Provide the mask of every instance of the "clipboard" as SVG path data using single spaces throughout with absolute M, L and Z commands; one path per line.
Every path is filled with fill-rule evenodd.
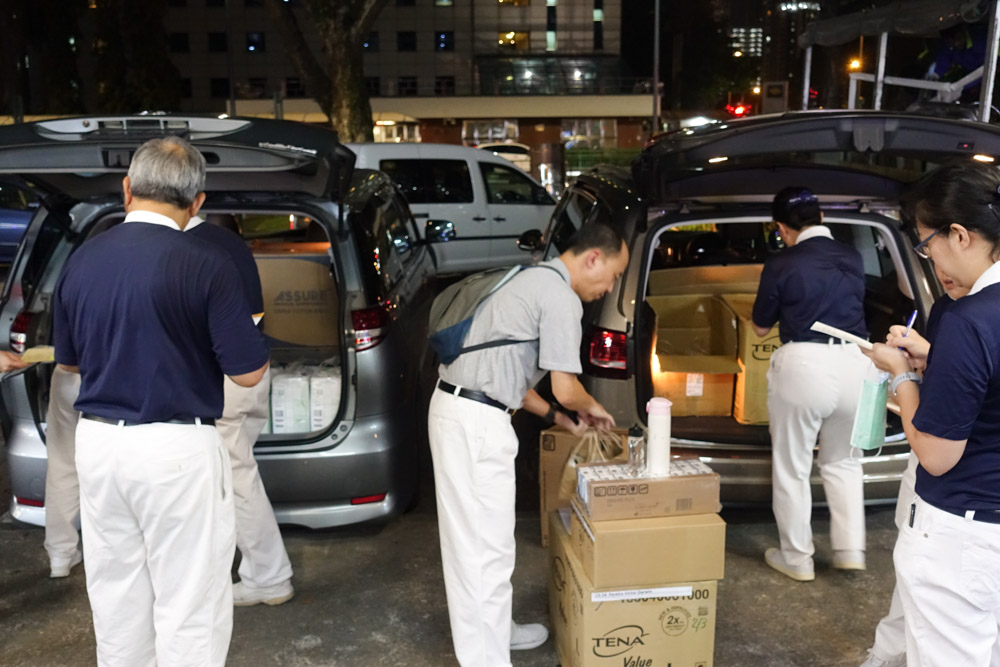
M 866 340 L 850 333 L 818 321 L 811 325 L 810 329 L 814 331 L 828 335 L 842 340 L 848 342 L 856 344 L 864 349 L 869 350 L 873 350 L 873 344 Z

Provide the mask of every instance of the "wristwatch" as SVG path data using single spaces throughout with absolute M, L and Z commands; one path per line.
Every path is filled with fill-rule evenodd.
M 906 372 L 893 377 L 890 383 L 890 388 L 894 396 L 896 396 L 898 387 L 904 382 L 908 381 L 912 381 L 919 385 L 922 381 L 921 375 L 911 371 L 912 372 Z
M 550 424 L 555 424 L 556 410 L 555 406 L 551 403 L 549 403 L 549 409 L 543 418 L 546 422 Z

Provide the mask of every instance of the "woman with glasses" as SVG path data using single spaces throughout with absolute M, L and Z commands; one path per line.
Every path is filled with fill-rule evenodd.
M 869 354 L 879 368 L 893 375 L 889 385 L 898 403 L 905 434 L 918 460 L 915 496 L 906 504 L 904 520 L 893 556 L 905 618 L 907 662 L 912 665 L 986 667 L 997 644 L 1000 619 L 1000 463 L 1000 262 L 1000 173 L 995 168 L 970 161 L 945 165 L 921 179 L 903 199 L 903 216 L 912 221 L 921 240 L 914 249 L 954 283 L 951 293 L 969 290 L 942 314 L 927 359 L 923 377 L 912 370 L 912 358 L 898 348 L 904 345 L 900 336 L 891 334 L 886 344 L 876 344 Z
M 865 277 L 862 257 L 855 248 L 835 240 L 823 221 L 818 198 L 805 187 L 789 187 L 776 194 L 771 210 L 787 249 L 766 260 L 753 309 L 753 327 L 763 336 L 777 322 L 782 345 L 771 357 L 768 373 L 768 408 L 772 449 L 773 508 L 781 546 L 765 551 L 766 564 L 798 582 L 814 580 L 811 478 L 814 446 L 819 443 L 818 466 L 831 516 L 830 529 L 834 569 L 865 570 L 865 522 L 863 502 L 863 474 L 859 458 L 851 456 L 850 438 L 859 391 L 870 364 L 855 345 L 812 332 L 811 325 L 818 320 L 866 339 L 867 333 L 864 312 Z

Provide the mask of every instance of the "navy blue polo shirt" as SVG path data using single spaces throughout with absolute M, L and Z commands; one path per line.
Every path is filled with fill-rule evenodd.
M 256 371 L 269 360 L 267 342 L 248 316 L 249 308 L 238 273 L 231 259 L 220 249 L 163 224 L 131 221 L 135 218 L 168 220 L 148 212 L 133 212 L 125 222 L 84 243 L 69 259 L 56 287 L 53 320 L 56 363 L 80 367 L 81 387 L 75 409 L 111 419 L 151 422 L 190 417 L 218 418 L 223 410 L 223 375 L 237 375 Z
M 915 429 L 948 440 L 968 440 L 963 455 L 952 469 L 938 477 L 932 476 L 922 466 L 917 469 L 916 491 L 921 498 L 938 507 L 960 510 L 1000 510 L 1000 284 L 993 284 L 954 302 L 941 317 L 931 348 L 920 394 L 920 402 L 913 420 Z
M 214 244 L 223 249 L 233 261 L 236 268 L 239 273 L 252 316 L 263 313 L 264 308 L 261 283 L 256 263 L 253 254 L 239 234 L 220 226 L 201 221 L 192 226 L 191 222 L 183 231 L 196 237 Z
M 868 335 L 864 314 L 865 277 L 862 257 L 854 248 L 821 234 L 829 234 L 827 228 L 816 226 L 803 231 L 811 230 L 805 239 L 769 258 L 764 265 L 752 314 L 753 323 L 762 327 L 770 327 L 780 321 L 780 338 L 782 343 L 826 339 L 827 337 L 810 330 L 812 323 L 819 321 L 864 338 Z

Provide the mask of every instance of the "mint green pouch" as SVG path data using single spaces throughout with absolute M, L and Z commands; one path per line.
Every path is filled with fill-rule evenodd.
M 863 382 L 851 435 L 851 445 L 857 449 L 866 450 L 880 450 L 885 441 L 886 425 L 886 410 L 889 374 L 878 370 L 872 365 Z

